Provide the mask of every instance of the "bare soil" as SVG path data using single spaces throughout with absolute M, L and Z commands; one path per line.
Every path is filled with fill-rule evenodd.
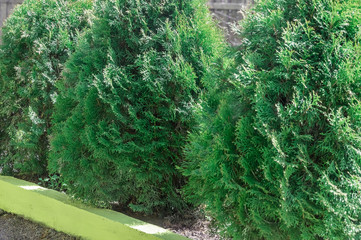
M 118 211 L 122 213 L 132 217 L 158 226 L 173 232 L 177 234 L 182 235 L 193 240 L 218 240 L 222 239 L 216 232 L 212 227 L 211 221 L 200 210 L 194 211 L 187 211 L 182 214 L 176 214 L 164 216 L 154 215 L 145 215 L 138 213 L 133 212 L 128 209 L 121 208 L 117 205 L 113 205 L 113 210 Z
M 212 230 L 211 226 L 211 222 L 204 217 L 194 218 L 195 217 L 185 218 L 184 217 L 180 219 L 176 217 L 166 217 L 163 226 L 163 227 L 173 232 L 184 236 L 194 240 L 221 240 L 220 236 Z
M 0 240 L 60 240 L 79 240 L 80 238 L 73 237 L 61 232 L 58 232 L 54 230 L 44 226 L 27 220 L 18 216 L 4 212 L 4 211 L 0 210 Z

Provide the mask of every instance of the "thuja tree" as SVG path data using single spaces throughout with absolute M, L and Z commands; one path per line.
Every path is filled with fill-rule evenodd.
M 361 134 L 360 102 L 361 98 L 360 31 L 360 5 L 355 1 L 312 0 L 262 0 L 250 13 L 239 29 L 243 40 L 239 53 L 237 73 L 230 80 L 214 79 L 213 97 L 206 97 L 198 110 L 199 130 L 191 134 L 186 150 L 187 161 L 183 166 L 185 175 L 190 178 L 185 190 L 192 202 L 204 205 L 225 235 L 241 239 L 361 239 L 361 184 Z
M 59 86 L 60 94 L 55 105 L 54 126 L 50 163 L 50 169 L 61 174 L 71 193 L 75 196 L 91 203 L 101 205 L 116 201 L 125 206 L 131 207 L 134 211 L 151 212 L 155 210 L 180 210 L 184 205 L 179 193 L 184 181 L 176 167 L 183 160 L 182 149 L 187 133 L 194 124 L 192 106 L 197 99 L 202 85 L 202 77 L 209 67 L 213 58 L 217 57 L 222 48 L 222 39 L 212 21 L 204 1 L 192 0 L 179 1 L 175 0 L 109 0 L 95 2 L 94 19 L 92 27 L 79 41 L 76 51 L 67 63 L 64 73 L 64 79 Z
M 1 121 L 0 140 L 0 167 L 4 173 L 9 174 L 43 175 L 46 171 L 47 163 L 47 157 L 49 149 L 48 137 L 50 125 L 50 120 L 53 109 L 53 103 L 58 95 L 55 86 L 61 75 L 64 63 L 74 48 L 79 32 L 88 25 L 88 13 L 93 3 L 89 0 L 46 1 L 34 0 L 25 0 L 23 4 L 16 8 L 14 12 L 7 20 L 3 32 L 3 43 L 0 54 L 0 87 L 0 117 Z

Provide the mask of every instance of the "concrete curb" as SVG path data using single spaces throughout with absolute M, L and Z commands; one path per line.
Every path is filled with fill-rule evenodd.
M 32 183 L 10 177 L 0 176 L 0 209 L 22 216 L 35 222 L 41 223 L 53 229 L 86 239 L 103 240 L 158 240 L 162 239 L 167 240 L 185 240 L 186 238 L 154 225 L 146 223 L 117 212 L 105 209 L 92 208 L 84 205 L 71 199 L 65 194 L 44 188 Z

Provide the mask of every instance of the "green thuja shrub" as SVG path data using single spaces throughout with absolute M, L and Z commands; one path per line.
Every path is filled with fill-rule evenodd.
M 47 160 L 49 149 L 49 134 L 54 103 L 57 97 L 57 91 L 55 86 L 61 75 L 64 63 L 73 51 L 80 31 L 88 26 L 89 11 L 93 5 L 91 0 L 71 0 L 65 1 L 49 0 L 45 1 L 37 0 L 25 0 L 23 4 L 16 8 L 12 15 L 8 18 L 3 29 L 3 44 L 0 51 L 0 168 L 4 174 L 10 174 L 25 175 L 33 177 L 46 174 Z
M 243 39 L 237 60 L 237 73 L 226 80 L 213 77 L 214 87 L 197 109 L 199 127 L 190 137 L 185 150 L 186 160 L 182 168 L 189 181 L 184 190 L 192 202 L 204 205 L 225 235 L 237 239 L 295 239 L 361 239 L 361 87 L 360 4 L 356 1 L 316 0 L 261 0 L 241 25 L 240 32 Z
M 70 192 L 75 196 L 93 204 L 101 205 L 116 201 L 137 211 L 150 213 L 155 210 L 178 210 L 185 206 L 179 192 L 185 180 L 175 167 L 183 161 L 182 149 L 187 134 L 194 124 L 194 120 L 192 106 L 197 99 L 203 85 L 202 80 L 213 59 L 218 56 L 223 47 L 223 41 L 210 16 L 204 1 L 194 0 L 108 0 L 95 2 L 93 26 L 79 41 L 76 51 L 67 62 L 63 80 L 59 86 L 60 94 L 55 105 L 56 109 L 53 119 L 52 145 L 49 168 L 55 173 L 60 173 Z

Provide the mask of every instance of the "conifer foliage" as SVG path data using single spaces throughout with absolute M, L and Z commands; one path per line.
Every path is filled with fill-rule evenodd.
M 0 168 L 4 174 L 22 174 L 34 176 L 44 175 L 46 172 L 49 143 L 48 137 L 51 124 L 51 116 L 53 109 L 53 104 L 57 96 L 55 85 L 61 75 L 64 63 L 74 48 L 79 32 L 88 25 L 88 12 L 92 6 L 92 1 L 88 0 L 25 0 L 23 4 L 17 7 L 13 13 L 7 20 L 3 30 L 3 42 L 0 53 Z
M 185 190 L 192 202 L 205 205 L 225 234 L 238 239 L 361 239 L 361 117 L 361 91 L 360 5 L 359 1 L 317 0 L 261 0 L 242 24 L 240 30 L 244 42 L 239 50 L 240 56 L 236 76 L 229 79 L 224 90 L 225 82 L 219 79 L 214 80 L 219 87 L 211 92 L 215 97 L 206 97 L 198 110 L 199 130 L 191 134 L 189 143 L 186 148 L 186 162 L 183 166 L 185 175 L 190 178 Z
M 148 212 L 161 209 L 181 209 L 183 203 L 178 192 L 183 184 L 183 179 L 176 167 L 183 160 L 182 149 L 187 133 L 194 124 L 192 105 L 198 97 L 202 83 L 202 77 L 212 59 L 217 56 L 222 47 L 222 40 L 211 19 L 204 1 L 192 0 L 100 0 L 95 2 L 94 17 L 91 30 L 85 32 L 78 45 L 76 51 L 67 62 L 63 80 L 59 86 L 60 94 L 56 103 L 50 164 L 50 169 L 61 174 L 71 193 L 80 198 L 96 204 L 106 204 L 113 201 L 129 206 L 136 211 Z

